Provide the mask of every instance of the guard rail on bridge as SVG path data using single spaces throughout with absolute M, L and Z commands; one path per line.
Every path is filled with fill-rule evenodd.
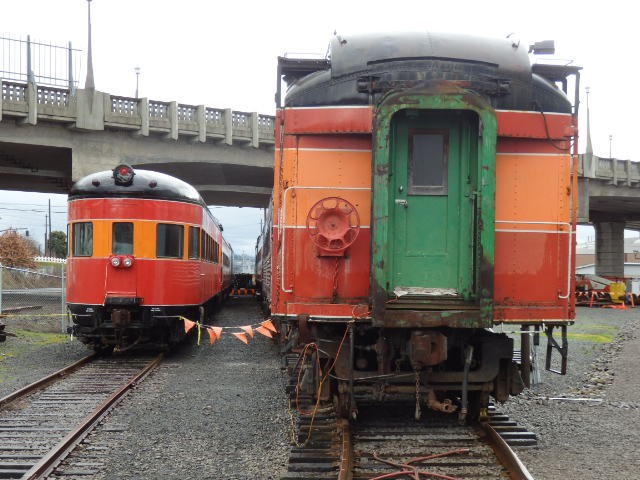
M 613 158 L 602 158 L 595 155 L 583 154 L 580 155 L 579 172 L 580 177 L 604 181 L 613 185 L 630 186 L 636 185 L 640 183 L 640 162 L 636 162 L 629 160 L 621 160 Z
M 273 116 L 193 105 L 179 104 L 175 101 L 167 102 L 138 98 L 116 96 L 100 92 L 94 92 L 101 95 L 105 107 L 99 110 L 103 116 L 98 122 L 106 128 L 132 131 L 146 137 L 152 133 L 176 140 L 181 136 L 190 137 L 204 143 L 209 139 L 231 145 L 235 142 L 258 148 L 262 145 L 274 145 L 274 126 L 275 120 Z M 2 99 L 0 103 L 0 122 L 4 116 L 16 118 L 27 124 L 36 125 L 39 120 L 74 125 L 78 119 L 78 91 L 65 88 L 37 85 L 31 82 L 0 81 L 0 86 Z

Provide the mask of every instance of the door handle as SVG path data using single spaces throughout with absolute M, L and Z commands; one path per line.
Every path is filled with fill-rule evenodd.
M 401 199 L 395 199 L 395 203 L 396 205 L 400 205 L 406 208 L 408 207 L 408 203 L 407 200 Z

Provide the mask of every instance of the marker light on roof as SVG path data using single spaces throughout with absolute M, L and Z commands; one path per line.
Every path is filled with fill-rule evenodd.
M 131 184 L 133 180 L 135 173 L 132 167 L 125 164 L 121 164 L 116 167 L 113 171 L 113 177 L 115 181 L 116 185 L 127 186 Z

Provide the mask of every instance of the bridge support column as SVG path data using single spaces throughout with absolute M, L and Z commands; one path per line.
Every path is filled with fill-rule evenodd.
M 622 221 L 596 221 L 594 224 L 596 235 L 596 275 L 603 276 L 624 277 L 624 231 L 625 223 Z

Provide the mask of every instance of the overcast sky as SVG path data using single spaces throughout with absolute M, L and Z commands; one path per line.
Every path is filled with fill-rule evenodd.
M 528 2 L 487 0 L 483 2 L 459 0 L 454 3 L 429 1 L 357 2 L 326 0 L 319 3 L 292 1 L 252 2 L 182 0 L 178 2 L 162 2 L 147 0 L 93 0 L 91 4 L 95 85 L 98 90 L 118 95 L 134 96 L 136 87 L 135 67 L 140 66 L 139 95 L 151 99 L 273 114 L 277 56 L 287 53 L 324 54 L 333 32 L 344 35 L 367 32 L 428 30 L 458 32 L 500 37 L 512 34 L 525 45 L 551 38 L 556 42 L 556 58 L 582 66 L 582 102 L 580 152 L 584 151 L 586 132 L 584 87 L 590 87 L 591 132 L 595 155 L 607 157 L 610 151 L 615 158 L 640 160 L 640 152 L 635 151 L 636 119 L 640 98 L 634 90 L 639 68 L 635 58 L 637 18 L 632 2 L 616 0 L 597 2 L 542 0 Z M 0 13 L 0 36 L 25 39 L 27 34 L 34 40 L 65 44 L 70 41 L 75 48 L 87 51 L 87 0 L 21 0 L 2 2 Z M 42 234 L 49 198 L 53 206 L 53 230 L 65 230 L 64 196 L 41 195 L 28 197 L 0 192 L 0 230 L 9 227 L 30 227 L 38 239 Z M 213 213 L 220 218 L 237 252 L 252 252 L 262 213 L 255 209 L 217 209 Z M 11 210 L 19 200 L 33 205 L 27 212 Z M 80 87 L 84 85 L 86 61 L 83 57 Z

